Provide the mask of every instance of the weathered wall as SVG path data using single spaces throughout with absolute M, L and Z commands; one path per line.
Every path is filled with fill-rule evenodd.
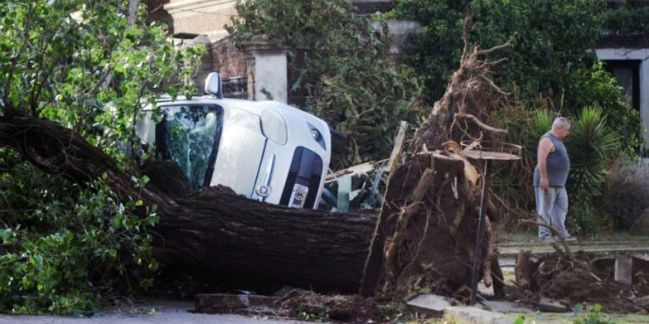
M 238 49 L 230 39 L 226 37 L 212 44 L 212 56 L 214 60 L 214 67 L 221 75 L 224 80 L 236 77 L 246 77 L 246 65 L 245 54 Z
M 259 100 L 267 100 L 271 99 L 280 102 L 287 103 L 288 96 L 287 63 L 287 56 L 285 51 L 273 53 L 254 53 L 252 58 L 254 61 L 254 80 L 248 79 L 249 85 L 253 80 L 254 89 L 254 96 L 250 99 Z M 271 98 L 266 94 L 269 94 Z

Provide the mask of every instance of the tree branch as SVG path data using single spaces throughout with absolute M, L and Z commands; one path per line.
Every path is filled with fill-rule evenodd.
M 487 55 L 495 51 L 511 46 L 515 37 L 518 33 L 514 33 L 506 43 L 498 45 L 488 49 L 482 50 L 478 50 L 475 55 Z
M 469 119 L 472 121 L 481 128 L 488 131 L 492 132 L 499 133 L 507 134 L 507 130 L 503 129 L 496 128 L 488 125 L 479 120 L 478 118 L 471 114 L 457 113 L 456 112 L 455 117 Z

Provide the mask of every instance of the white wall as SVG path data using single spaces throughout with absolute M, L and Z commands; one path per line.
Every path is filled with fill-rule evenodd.
M 272 95 L 273 100 L 278 101 L 283 103 L 287 103 L 288 96 L 287 55 L 285 51 L 277 53 L 254 53 L 254 100 L 265 100 L 270 99 L 261 91 L 264 89 Z
M 643 132 L 645 147 L 649 149 L 649 49 L 642 49 L 607 48 L 596 50 L 597 57 L 601 60 L 642 60 L 639 69 L 640 111 L 641 115 L 642 125 L 644 129 Z

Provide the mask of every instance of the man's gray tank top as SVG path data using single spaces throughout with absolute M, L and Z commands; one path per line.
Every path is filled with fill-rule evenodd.
M 554 151 L 549 153 L 546 164 L 548 176 L 549 185 L 555 187 L 564 187 L 566 183 L 570 169 L 570 160 L 565 146 L 562 141 L 557 138 L 550 131 L 541 137 L 542 138 L 546 137 L 554 144 Z M 533 182 L 535 187 L 540 187 L 540 170 L 539 172 L 538 161 L 534 173 Z

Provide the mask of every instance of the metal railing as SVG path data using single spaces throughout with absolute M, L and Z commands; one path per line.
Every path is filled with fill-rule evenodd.
M 247 99 L 248 95 L 247 90 L 247 77 L 236 76 L 238 77 L 231 77 L 226 80 L 223 80 L 222 88 L 223 92 L 223 98 Z

